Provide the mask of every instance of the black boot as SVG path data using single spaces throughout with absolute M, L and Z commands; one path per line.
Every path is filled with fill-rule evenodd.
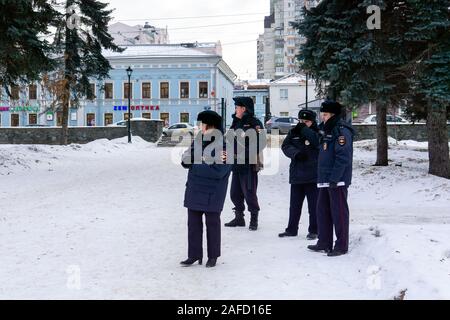
M 235 218 L 229 222 L 224 224 L 227 227 L 245 227 L 244 213 L 242 212 L 235 211 Z
M 307 238 L 307 240 L 316 240 L 318 239 L 318 235 L 315 233 L 308 233 Z
M 198 261 L 200 266 L 201 264 L 202 266 L 202 258 L 189 258 L 186 260 L 179 263 L 185 266 L 189 266 L 193 264 Z
M 209 258 L 206 264 L 206 268 L 216 267 L 214 266 L 216 266 L 217 258 Z
M 317 245 L 311 245 L 307 247 L 310 250 L 317 252 L 323 252 L 328 253 L 332 251 L 331 248 L 328 248 L 320 246 L 316 244 Z
M 258 213 L 251 213 L 251 217 L 249 229 L 252 231 L 256 231 L 258 227 Z

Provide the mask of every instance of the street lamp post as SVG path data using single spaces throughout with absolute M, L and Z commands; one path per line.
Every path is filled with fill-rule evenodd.
M 133 71 L 130 66 L 129 66 L 127 70 L 126 70 L 128 77 L 128 143 L 132 143 L 131 138 L 131 76 Z

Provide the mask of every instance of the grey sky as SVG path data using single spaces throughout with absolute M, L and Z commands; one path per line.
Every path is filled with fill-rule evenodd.
M 256 60 L 257 52 L 256 47 L 258 35 L 264 31 L 263 19 L 269 12 L 269 0 L 144 0 L 109 0 L 110 8 L 115 8 L 113 23 L 119 21 L 130 25 L 141 24 L 147 21 L 158 28 L 168 26 L 170 42 L 174 43 L 199 41 L 200 42 L 213 42 L 218 40 L 222 42 L 224 59 L 241 79 L 256 79 Z M 165 19 L 169 18 L 211 16 L 218 15 L 233 15 L 224 17 L 186 19 Z M 198 26 L 214 25 L 231 23 L 232 25 L 211 27 L 191 28 Z M 238 16 L 236 14 L 252 14 Z M 183 30 L 186 26 L 190 29 Z

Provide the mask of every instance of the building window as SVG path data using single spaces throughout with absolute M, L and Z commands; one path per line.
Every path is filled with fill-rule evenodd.
M 208 97 L 208 82 L 200 82 L 199 85 L 199 98 L 202 99 L 207 99 Z
M 189 113 L 180 113 L 180 122 L 183 123 L 189 123 L 189 117 L 190 119 Z
M 169 99 L 169 82 L 161 82 L 160 85 L 160 99 Z
M 160 113 L 160 119 L 164 121 L 164 126 L 167 127 L 169 126 L 170 122 L 170 114 L 168 113 Z
M 123 95 L 124 99 L 128 99 L 130 93 L 130 99 L 133 99 L 133 84 L 131 83 L 124 83 L 123 89 L 124 87 Z
M 105 83 L 104 92 L 105 90 L 105 99 L 113 99 L 113 83 Z
M 88 113 L 86 116 L 86 125 L 89 126 L 94 126 L 96 125 L 95 118 L 95 114 L 93 113 Z
M 267 104 L 268 96 L 263 96 L 263 104 L 266 105 Z
M 129 115 L 127 111 L 125 114 L 124 112 L 124 116 L 123 120 L 128 120 L 129 119 Z M 130 113 L 131 117 L 130 119 L 133 119 L 133 113 Z
M 11 127 L 18 127 L 19 125 L 19 115 L 17 114 L 11 114 Z
M 37 86 L 35 85 L 30 85 L 29 88 L 29 100 L 37 100 Z
M 188 99 L 189 97 L 189 82 L 181 82 L 180 85 L 180 99 Z
M 12 86 L 11 87 L 11 99 L 14 100 L 19 100 L 20 94 L 20 90 L 19 86 L 14 86 L 16 85 Z
M 283 100 L 287 100 L 288 98 L 288 89 L 280 89 L 280 99 Z
M 111 113 L 105 113 L 104 116 L 104 125 L 107 126 L 113 124 L 113 114 Z
M 93 100 L 96 98 L 96 85 L 92 83 L 91 83 L 89 87 L 89 92 L 87 96 L 87 99 L 92 101 Z
M 142 118 L 147 119 L 151 119 L 151 113 L 142 113 Z
M 142 83 L 142 99 L 151 99 L 151 83 L 149 82 L 144 82 L 146 83 Z
M 252 99 L 254 104 L 256 104 L 256 96 L 251 96 Z
M 283 117 L 289 117 L 289 112 L 280 112 L 280 116 Z
M 37 114 L 29 114 L 28 117 L 28 124 L 32 125 L 37 124 Z

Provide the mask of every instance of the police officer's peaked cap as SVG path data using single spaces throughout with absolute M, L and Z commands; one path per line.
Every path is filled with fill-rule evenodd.
M 248 97 L 237 97 L 233 98 L 234 101 L 236 106 L 246 107 L 248 109 L 253 110 L 254 108 L 254 103 L 252 98 Z
M 197 120 L 198 121 L 208 125 L 212 126 L 217 129 L 222 129 L 222 117 L 217 113 L 213 111 L 209 110 L 198 113 Z
M 342 105 L 335 101 L 331 100 L 327 100 L 323 102 L 321 106 L 320 112 L 333 113 L 333 114 L 338 115 L 341 113 L 342 109 Z
M 316 121 L 317 114 L 313 111 L 305 109 L 303 109 L 299 111 L 298 118 L 299 119 L 312 121 L 312 122 Z

